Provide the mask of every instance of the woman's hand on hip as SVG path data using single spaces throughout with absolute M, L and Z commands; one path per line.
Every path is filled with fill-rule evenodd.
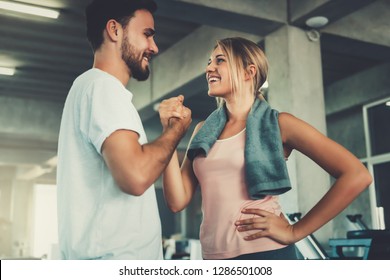
M 244 214 L 251 214 L 256 215 L 252 218 L 239 220 L 235 222 L 238 231 L 242 232 L 249 231 L 255 232 L 243 238 L 248 241 L 249 241 L 264 237 L 268 237 L 282 244 L 291 244 L 295 242 L 294 231 L 294 227 L 287 221 L 282 212 L 279 216 L 267 211 L 259 209 L 243 209 L 242 212 Z

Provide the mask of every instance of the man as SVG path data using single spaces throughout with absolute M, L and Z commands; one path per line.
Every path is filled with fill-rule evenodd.
M 57 172 L 59 235 L 61 254 L 64 259 L 162 259 L 161 227 L 153 183 L 160 175 L 168 163 L 179 141 L 183 137 L 191 122 L 191 111 L 182 105 L 183 96 L 172 98 L 159 110 L 164 133 L 154 141 L 148 144 L 139 115 L 131 102 L 132 94 L 125 87 L 131 77 L 140 80 L 147 80 L 149 73 L 149 64 L 151 57 L 157 53 L 158 49 L 154 41 L 154 22 L 152 14 L 156 9 L 156 4 L 151 0 L 96 0 L 86 8 L 87 28 L 87 36 L 94 52 L 94 63 L 93 68 L 80 75 L 74 82 L 66 100 L 62 118 L 59 139 Z

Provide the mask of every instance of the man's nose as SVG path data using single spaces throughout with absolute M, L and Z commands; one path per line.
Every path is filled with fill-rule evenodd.
M 156 43 L 155 42 L 153 38 L 152 40 L 152 44 L 151 42 L 150 50 L 155 54 L 156 54 L 160 51 L 159 50 Z

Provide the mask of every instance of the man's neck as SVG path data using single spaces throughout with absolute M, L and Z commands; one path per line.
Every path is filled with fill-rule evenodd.
M 95 53 L 94 60 L 93 68 L 96 68 L 106 72 L 115 77 L 126 87 L 131 77 L 131 73 L 130 73 L 128 68 L 122 60 L 116 59 L 114 58 L 116 57 L 107 57 L 109 56 L 102 54 L 104 53 Z

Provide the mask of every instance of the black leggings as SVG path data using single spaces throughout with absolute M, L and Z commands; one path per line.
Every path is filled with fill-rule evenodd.
M 297 260 L 301 259 L 298 255 L 295 245 L 289 245 L 281 249 L 267 251 L 254 253 L 240 255 L 236 257 L 228 259 L 229 260 Z

